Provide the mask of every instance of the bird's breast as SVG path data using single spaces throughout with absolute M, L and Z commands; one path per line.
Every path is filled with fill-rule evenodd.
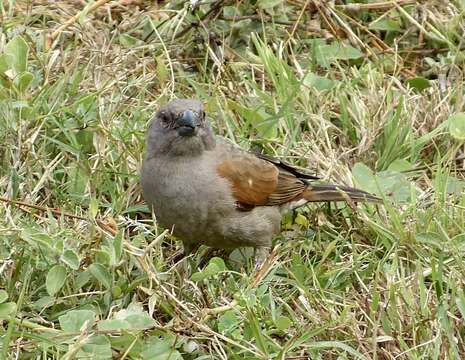
M 215 221 L 221 213 L 225 214 L 235 209 L 235 204 L 231 194 L 230 184 L 216 174 L 214 165 L 207 159 L 181 159 L 177 161 L 164 161 L 160 159 L 151 159 L 143 164 L 141 175 L 141 181 L 144 197 L 147 202 L 153 209 L 158 222 L 165 228 L 173 228 L 175 234 L 185 237 L 195 232 L 203 231 L 210 226 L 214 226 Z

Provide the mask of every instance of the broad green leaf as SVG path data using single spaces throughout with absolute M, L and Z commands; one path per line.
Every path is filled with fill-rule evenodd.
M 422 233 L 417 233 L 415 236 L 416 241 L 427 245 L 430 247 L 434 246 L 438 249 L 442 249 L 444 244 L 443 245 L 443 240 L 439 234 L 432 232 L 420 232 Z
M 82 359 L 80 358 L 87 359 L 104 360 L 113 358 L 112 353 L 111 347 L 111 343 L 105 335 L 95 335 L 90 337 L 80 349 L 77 354 L 75 358 Z
M 9 68 L 9 64 L 11 56 L 10 56 L 6 54 L 0 54 L 0 85 L 6 88 L 10 88 L 11 86 L 11 80 L 6 74 L 6 73 Z
M 460 141 L 465 141 L 465 113 L 463 112 L 458 112 L 460 113 L 456 113 L 449 117 L 448 121 L 449 123 L 449 131 L 452 137 Z
M 58 319 L 62 330 L 68 332 L 80 332 L 83 325 L 87 322 L 86 329 L 90 329 L 93 324 L 96 315 L 94 311 L 88 310 L 72 310 L 61 316 Z
M 318 91 L 330 90 L 336 86 L 338 82 L 315 74 L 313 73 L 307 73 L 303 80 L 303 84 L 306 86 L 315 88 Z
M 27 242 L 34 248 L 40 247 L 44 247 L 46 252 L 51 252 L 51 254 L 54 254 L 53 244 L 54 240 L 47 234 L 40 232 L 36 228 L 24 226 L 21 231 L 20 237 Z
M 402 30 L 399 21 L 392 19 L 384 18 L 382 19 L 376 20 L 369 25 L 369 29 L 385 31 L 398 31 Z
M 24 72 L 20 74 L 16 81 L 17 87 L 20 92 L 25 92 L 33 80 L 34 79 L 34 75 L 32 73 L 28 72 Z
M 194 273 L 190 278 L 194 281 L 199 281 L 212 277 L 217 274 L 225 270 L 226 268 L 224 261 L 221 258 L 215 257 L 210 260 L 210 261 L 206 268 L 198 272 Z
M 28 46 L 24 39 L 20 36 L 17 36 L 11 40 L 5 47 L 4 53 L 9 55 L 7 59 L 9 68 L 15 70 L 16 74 L 20 74 L 25 71 L 26 71 L 27 67 Z
M 137 45 L 142 43 L 141 40 L 128 34 L 121 34 L 119 37 L 119 43 L 123 46 L 129 48 L 133 48 Z
M 112 281 L 111 276 L 109 272 L 103 265 L 97 263 L 93 263 L 88 269 L 91 274 L 103 285 L 108 289 L 110 289 L 112 284 Z
M 54 295 L 61 289 L 65 282 L 66 278 L 66 269 L 64 266 L 60 265 L 54 265 L 48 272 L 46 278 L 46 288 L 49 295 L 52 296 Z
M 280 316 L 276 319 L 275 323 L 278 330 L 285 331 L 294 323 L 287 317 L 285 316 Z
M 229 310 L 219 316 L 218 321 L 218 331 L 223 334 L 228 333 L 229 333 L 235 329 L 240 323 L 240 319 L 238 318 L 233 310 Z
M 64 251 L 62 257 L 61 255 L 61 260 L 72 269 L 74 270 L 78 270 L 79 269 L 80 261 L 79 257 L 75 251 L 70 249 Z
M 258 0 L 257 4 L 259 8 L 263 9 L 267 9 L 272 8 L 282 3 L 284 1 L 282 0 Z
M 125 318 L 125 321 L 129 323 L 131 329 L 148 329 L 154 326 L 155 325 L 155 321 L 150 317 L 148 313 L 144 312 L 143 313 L 135 314 L 130 315 Z
M 115 316 L 115 320 L 120 320 L 127 324 L 131 329 L 147 329 L 153 327 L 155 324 L 154 320 L 151 318 L 147 312 L 143 310 L 141 304 L 135 303 L 131 303 L 127 309 L 123 309 L 117 312 Z M 117 323 L 111 324 L 110 322 L 109 326 L 118 325 Z
M 352 172 L 354 179 L 355 185 L 362 190 L 372 193 L 376 193 L 378 192 L 375 175 L 372 170 L 362 163 L 356 163 L 353 167 Z
M 409 79 L 406 82 L 409 86 L 419 91 L 425 90 L 425 89 L 430 87 L 431 86 L 430 82 L 426 79 L 422 77 L 417 77 Z
M 143 349 L 140 355 L 144 360 L 182 360 L 182 356 L 173 346 L 173 342 L 172 340 L 156 338 L 151 338 L 146 344 Z
M 128 322 L 124 320 L 118 319 L 110 319 L 108 320 L 103 320 L 98 322 L 97 325 L 98 330 L 102 331 L 115 330 L 126 330 L 131 329 L 131 324 Z
M 0 290 L 0 304 L 4 302 L 8 299 L 8 295 L 6 291 L 4 290 Z
M 316 60 L 319 65 L 326 67 L 328 67 L 330 64 L 339 60 L 349 60 L 358 59 L 363 57 L 363 53 L 357 49 L 352 46 L 343 44 L 339 42 L 335 42 L 328 45 L 322 45 L 316 46 L 314 51 Z
M 455 194 L 459 195 L 462 194 L 465 189 L 465 181 L 457 179 L 457 178 L 452 176 L 448 176 L 447 181 L 446 188 L 446 192 L 450 194 Z
M 40 312 L 44 310 L 46 308 L 51 306 L 55 304 L 56 300 L 55 297 L 46 295 L 46 296 L 41 297 L 33 303 L 33 308 L 38 311 Z
M 89 205 L 89 208 L 88 213 L 89 211 L 89 215 L 92 219 L 96 219 L 95 218 L 98 213 L 99 208 L 98 201 L 96 198 L 91 198 Z
M 412 164 L 406 160 L 402 159 L 396 159 L 389 165 L 388 169 L 389 171 L 398 172 L 407 171 L 412 169 Z
M 0 320 L 8 318 L 8 317 L 16 312 L 17 305 L 13 302 L 7 302 L 5 303 L 1 303 L 0 306 Z
M 11 55 L 10 55 L 3 53 L 4 54 L 0 54 L 0 74 L 4 74 L 9 68 L 9 63 L 11 63 L 12 62 Z M 0 78 L 1 80 L 1 76 Z

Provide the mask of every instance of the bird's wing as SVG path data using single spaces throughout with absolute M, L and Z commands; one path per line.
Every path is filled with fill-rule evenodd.
M 295 167 L 285 162 L 281 161 L 281 160 L 268 155 L 260 153 L 252 153 L 259 158 L 265 160 L 274 164 L 281 169 L 286 171 L 292 174 L 296 177 L 301 179 L 316 180 L 320 179 L 319 177 L 312 175 L 306 174 L 299 170 Z
M 249 207 L 264 205 L 279 205 L 290 201 L 298 196 L 306 189 L 307 185 L 304 181 L 291 172 L 277 164 L 267 158 L 259 157 L 251 153 L 243 152 L 233 155 L 220 163 L 217 168 L 218 174 L 232 183 L 234 197 L 239 204 Z
M 247 152 L 225 140 L 218 138 L 218 146 L 222 150 L 218 152 L 221 159 L 218 163 L 217 172 L 220 176 L 229 180 L 232 185 L 233 195 L 240 209 L 251 210 L 256 206 L 281 205 L 291 202 L 298 202 L 300 206 L 307 202 L 346 201 L 363 202 L 365 201 L 379 203 L 383 202 L 380 198 L 359 189 L 331 184 L 322 185 L 307 182 L 307 180 L 319 178 L 301 172 L 292 166 L 272 157 L 266 155 Z

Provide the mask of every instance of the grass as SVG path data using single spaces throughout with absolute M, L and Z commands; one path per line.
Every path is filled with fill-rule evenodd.
M 459 359 L 465 356 L 465 294 L 464 290 L 465 212 L 463 169 L 463 117 L 452 123 L 451 116 L 463 109 L 463 5 L 457 0 L 444 4 L 409 5 L 409 1 L 365 7 L 353 12 L 342 1 L 321 10 L 315 2 L 204 2 L 194 9 L 181 2 L 119 4 L 115 1 L 94 10 L 63 31 L 50 46 L 46 37 L 82 8 L 78 2 L 12 1 L 0 4 L 0 330 L 0 358 L 71 359 L 76 358 L 163 359 Z M 176 262 L 182 246 L 155 225 L 141 197 L 138 179 L 147 125 L 157 108 L 173 97 L 196 97 L 203 101 L 216 131 L 244 147 L 257 149 L 319 174 L 326 181 L 354 185 L 385 197 L 382 208 L 364 204 L 355 211 L 343 204 L 308 206 L 286 217 L 273 254 L 262 273 L 252 273 L 251 254 L 247 249 L 226 252 L 201 249 L 193 257 L 191 270 Z

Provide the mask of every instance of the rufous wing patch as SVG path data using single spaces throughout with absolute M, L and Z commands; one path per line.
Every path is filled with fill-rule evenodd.
M 244 156 L 243 158 L 231 159 L 226 160 L 219 164 L 217 168 L 218 174 L 232 183 L 233 195 L 237 202 L 254 206 L 259 205 L 266 205 L 269 197 L 277 188 L 279 171 L 276 166 L 266 161 L 250 156 Z

